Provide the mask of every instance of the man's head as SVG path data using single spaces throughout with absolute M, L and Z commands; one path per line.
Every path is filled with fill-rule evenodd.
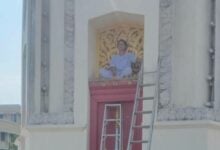
M 126 51 L 128 47 L 128 45 L 126 41 L 122 39 L 120 39 L 117 43 L 117 47 L 119 51 L 119 55 L 121 55 L 125 54 Z

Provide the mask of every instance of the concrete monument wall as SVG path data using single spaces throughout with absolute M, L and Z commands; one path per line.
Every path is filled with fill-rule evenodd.
M 21 142 L 27 150 L 38 150 L 40 145 L 42 150 L 66 148 L 70 150 L 77 147 L 77 149 L 84 150 L 88 149 L 88 145 L 89 113 L 89 108 L 88 73 L 88 66 L 89 62 L 88 56 L 90 48 L 88 46 L 90 40 L 88 36 L 89 25 L 89 21 L 94 18 L 114 12 L 120 12 L 140 15 L 144 16 L 145 38 L 146 41 L 144 46 L 145 52 L 144 56 L 146 63 L 145 68 L 149 70 L 153 69 L 157 66 L 159 21 L 159 1 L 144 0 L 130 1 L 108 1 L 96 0 L 92 1 L 80 0 L 67 0 L 63 1 L 57 0 L 52 1 L 48 0 L 42 1 L 33 0 L 26 2 L 30 5 L 27 5 L 28 14 L 27 27 L 30 30 L 24 33 L 29 41 L 27 41 L 28 49 L 28 54 L 27 58 L 34 57 L 28 64 L 26 61 L 27 67 L 23 73 L 34 70 L 27 75 L 30 79 L 25 78 L 27 87 L 24 86 L 24 95 L 27 95 L 23 103 L 28 112 L 23 115 L 25 121 L 22 129 L 21 138 Z M 71 94 L 72 96 L 74 90 L 74 99 L 71 99 Z M 99 6 L 95 10 L 93 6 Z M 153 58 L 154 62 L 149 60 Z M 73 76 L 75 80 L 73 85 Z
M 159 108 L 155 131 L 153 138 L 153 150 L 158 150 L 162 149 L 169 150 L 181 149 L 204 150 L 217 150 L 220 145 L 213 137 L 219 137 L 219 124 L 208 120 L 220 120 L 216 112 L 211 109 L 205 108 L 204 104 L 207 100 L 209 95 L 208 90 L 207 76 L 209 72 L 209 65 L 208 50 L 210 45 L 208 36 L 209 32 L 210 2 L 203 0 L 184 1 L 164 0 L 137 0 L 133 1 L 121 0 L 95 0 L 91 1 L 85 0 L 32 0 L 28 1 L 24 1 L 26 5 L 24 16 L 26 16 L 23 38 L 23 110 L 22 114 L 23 118 L 23 124 L 20 138 L 22 146 L 27 150 L 38 150 L 39 148 L 43 150 L 57 150 L 63 148 L 67 150 L 77 149 L 84 150 L 89 149 L 89 117 L 90 95 L 88 85 L 89 80 L 94 76 L 93 70 L 96 57 L 94 53 L 96 45 L 95 42 L 96 28 L 101 28 L 108 24 L 121 23 L 114 18 L 128 16 L 127 22 L 135 22 L 135 16 L 141 16 L 140 22 L 144 28 L 144 67 L 145 71 L 151 71 L 157 69 L 157 61 L 158 55 L 160 60 L 160 91 Z M 103 16 L 114 17 L 110 22 L 104 19 L 98 21 L 93 24 L 91 22 Z

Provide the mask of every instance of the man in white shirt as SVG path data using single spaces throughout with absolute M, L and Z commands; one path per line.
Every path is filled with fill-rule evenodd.
M 122 39 L 120 39 L 117 43 L 118 53 L 117 55 L 113 55 L 110 62 L 110 66 L 105 68 L 101 68 L 100 71 L 100 76 L 107 79 L 121 79 L 128 76 L 132 74 L 132 71 L 131 64 L 135 62 L 136 60 L 136 56 L 132 53 L 128 53 L 127 51 L 128 45 L 126 41 Z

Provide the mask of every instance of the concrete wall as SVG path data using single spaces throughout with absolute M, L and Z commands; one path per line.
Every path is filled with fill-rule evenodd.
M 89 116 L 90 96 L 88 86 L 89 77 L 93 76 L 90 67 L 94 68 L 94 64 L 89 64 L 93 60 L 90 48 L 95 48 L 95 41 L 91 35 L 95 35 L 94 30 L 89 27 L 89 20 L 114 12 L 121 12 L 140 15 L 144 15 L 144 70 L 151 71 L 155 69 L 157 64 L 159 31 L 159 0 L 137 0 L 133 1 L 119 0 L 95 0 L 91 1 L 85 0 L 75 0 L 75 56 L 74 61 L 75 61 L 74 108 L 75 124 L 70 126 L 62 125 L 53 125 L 25 126 L 22 130 L 27 130 L 28 134 L 22 134 L 25 138 L 25 150 L 40 150 L 59 150 L 64 148 L 68 150 L 76 149 L 84 150 L 88 150 Z M 208 55 L 207 51 L 208 47 L 208 27 L 209 5 L 207 0 L 187 0 L 183 1 L 177 0 L 175 4 L 175 10 L 173 35 L 172 66 L 172 102 L 180 106 L 202 106 L 207 99 L 207 89 L 206 76 L 208 73 Z M 183 150 L 187 149 L 192 150 L 216 150 L 220 146 L 218 141 L 212 138 L 218 136 L 219 125 L 214 125 L 201 122 L 195 122 L 186 123 L 182 122 L 174 123 L 170 122 L 166 124 L 158 124 L 154 133 L 153 150 Z M 57 112 L 61 109 L 60 104 L 63 97 L 62 83 L 63 79 L 63 72 L 62 68 L 63 64 L 63 52 L 61 51 L 64 47 L 63 42 L 63 4 L 60 0 L 55 0 L 51 2 L 51 21 L 50 25 L 51 51 L 51 69 L 50 78 L 52 86 L 51 92 L 50 109 L 51 112 Z M 36 112 L 39 112 L 40 88 L 40 61 L 40 30 L 40 1 L 37 1 L 37 13 L 36 52 L 36 70 L 37 72 L 35 80 L 35 104 Z
M 153 139 L 152 150 L 162 150 L 160 149 L 167 150 L 187 150 L 185 149 L 192 150 L 218 150 L 220 146 L 220 144 L 218 141 L 220 135 L 219 131 L 220 127 L 220 124 L 218 123 L 206 121 L 180 121 L 178 122 L 157 123 L 156 125 L 155 130 L 153 137 Z
M 145 67 L 150 70 L 155 68 L 158 51 L 158 30 L 159 24 L 158 20 L 159 10 L 159 1 L 142 0 L 134 1 L 105 1 L 99 0 L 91 1 L 81 0 L 76 2 L 75 10 L 76 14 L 75 19 L 76 19 L 75 30 L 75 71 L 75 80 L 75 97 L 75 105 L 75 109 L 76 123 L 82 124 L 87 123 L 89 103 L 88 79 L 89 69 L 88 67 L 89 63 L 88 59 L 90 55 L 88 56 L 91 47 L 88 47 L 90 40 L 88 36 L 88 30 L 89 32 L 88 23 L 89 20 L 112 12 L 118 12 L 132 13 L 137 14 L 144 15 L 145 36 L 144 51 Z M 98 6 L 102 6 L 97 9 L 94 9 L 90 6 Z
M 39 148 L 45 150 L 61 150 L 59 149 L 71 150 L 75 149 L 86 150 L 88 145 L 84 142 L 88 140 L 87 139 L 86 131 L 84 128 L 80 128 L 69 126 L 43 126 L 41 127 L 32 127 L 28 129 L 29 134 L 26 137 L 26 149 L 31 150 L 39 150 Z
M 204 105 L 208 98 L 208 87 L 206 79 L 207 79 L 209 62 L 208 61 L 209 56 L 208 52 L 209 48 L 209 25 L 210 21 L 209 17 L 210 13 L 210 2 L 206 0 L 186 0 L 182 1 L 180 0 L 175 1 L 174 21 L 173 36 L 172 65 L 172 102 L 180 106 L 192 106 L 199 107 Z
M 88 88 L 89 69 L 88 67 L 92 58 L 89 58 L 90 52 L 89 54 L 90 47 L 88 47 L 89 41 L 95 41 L 91 39 L 92 37 L 88 35 L 89 27 L 89 20 L 109 13 L 121 11 L 127 13 L 140 15 L 144 16 L 145 34 L 144 32 L 145 42 L 144 49 L 145 69 L 151 70 L 155 68 L 157 60 L 158 49 L 159 15 L 159 0 L 155 0 L 117 1 L 111 1 L 95 0 L 91 1 L 85 0 L 75 0 L 75 45 L 74 49 L 75 53 L 75 70 L 74 99 L 75 97 L 74 106 L 74 125 L 67 126 L 65 125 L 47 125 L 49 126 L 41 125 L 34 126 L 26 124 L 23 128 L 21 135 L 25 140 L 21 143 L 25 144 L 25 150 L 38 150 L 40 146 L 42 150 L 50 150 L 48 149 L 59 150 L 64 148 L 70 150 L 76 148 L 82 150 L 88 150 L 89 116 L 89 98 L 90 96 Z M 64 24 L 63 23 L 63 1 L 56 0 L 51 1 L 50 10 L 51 17 L 50 20 L 50 51 L 51 55 L 50 64 L 50 83 L 52 88 L 50 90 L 50 103 L 49 107 L 50 112 L 60 112 L 60 104 L 63 97 L 62 83 L 63 79 L 63 53 L 62 49 L 64 48 L 63 41 L 64 40 L 63 33 Z M 35 47 L 36 51 L 35 58 L 35 86 L 33 108 L 34 106 L 34 112 L 39 113 L 40 111 L 40 65 L 41 33 L 41 1 L 36 1 L 36 22 Z M 90 44 L 95 48 L 94 43 Z M 93 8 L 97 5 L 96 9 Z

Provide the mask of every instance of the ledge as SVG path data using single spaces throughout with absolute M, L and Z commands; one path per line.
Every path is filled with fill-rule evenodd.
M 91 100 L 94 100 L 98 102 L 102 102 L 106 100 L 111 100 L 111 102 L 115 102 L 119 100 L 126 101 L 134 101 L 134 97 L 136 92 L 136 88 L 137 82 L 136 80 L 100 80 L 98 81 L 90 81 L 89 84 Z
M 57 125 L 62 124 L 60 125 L 74 124 L 74 116 L 73 112 L 61 112 L 59 113 L 45 113 L 31 114 L 29 118 L 28 124 L 33 125 L 44 125 L 42 124 L 48 125 L 46 124 L 51 125 Z
M 196 121 L 207 120 L 213 121 L 220 122 L 220 109 L 214 109 L 202 107 L 189 107 L 191 106 L 186 107 L 168 106 L 170 107 L 163 108 L 158 110 L 157 116 L 157 120 L 160 121 L 188 121 L 192 120 Z
M 156 122 L 155 125 L 155 129 L 178 129 L 197 128 L 197 129 L 201 128 L 214 129 L 218 129 L 219 131 L 220 127 L 220 123 L 218 122 L 206 120 L 202 120 L 204 121 L 172 121 Z
M 72 130 L 73 131 L 77 131 L 81 132 L 86 130 L 89 127 L 86 125 L 30 125 L 26 126 L 26 129 L 29 131 L 50 131 L 57 132 L 68 131 Z
M 138 80 L 130 79 L 123 79 L 121 80 L 95 80 L 89 81 L 90 88 L 91 87 L 101 87 L 116 86 L 123 86 L 132 85 L 136 85 L 137 81 Z

